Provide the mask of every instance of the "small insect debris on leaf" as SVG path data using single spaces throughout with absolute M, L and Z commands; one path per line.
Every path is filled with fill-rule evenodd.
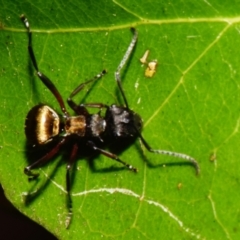
M 145 70 L 145 76 L 151 78 L 153 77 L 156 72 L 157 64 L 158 66 L 158 61 L 156 60 L 152 60 L 148 62 L 147 58 L 148 58 L 150 51 L 151 50 L 146 50 L 144 54 L 140 59 L 140 62 L 143 64 L 147 65 L 147 68 Z
M 156 73 L 157 61 L 158 60 L 154 60 L 150 62 L 149 62 L 147 67 L 145 71 L 145 76 L 150 78 L 154 76 L 153 75 Z
M 143 56 L 144 57 L 140 58 L 140 62 L 143 64 L 147 64 L 147 59 L 149 54 L 149 50 L 146 50 L 146 51 Z

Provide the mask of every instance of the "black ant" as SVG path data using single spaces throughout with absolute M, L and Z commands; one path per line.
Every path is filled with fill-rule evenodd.
M 84 144 L 91 149 L 100 153 L 120 163 L 133 172 L 137 172 L 137 168 L 123 161 L 116 155 L 101 148 L 96 144 L 99 142 L 106 143 L 106 138 L 110 137 L 116 141 L 120 139 L 123 141 L 138 137 L 149 152 L 168 155 L 184 159 L 193 164 L 198 175 L 201 170 L 196 160 L 189 156 L 181 153 L 172 152 L 164 150 L 155 150 L 150 147 L 141 134 L 143 124 L 140 116 L 130 109 L 122 86 L 120 74 L 121 70 L 129 58 L 136 44 L 138 36 L 136 29 L 132 28 L 133 36 L 128 48 L 115 73 L 115 79 L 124 102 L 126 106 L 121 106 L 113 105 L 109 106 L 101 103 L 83 103 L 78 105 L 71 99 L 84 88 L 88 84 L 98 80 L 107 72 L 104 70 L 92 79 L 81 84 L 72 92 L 67 100 L 69 106 L 75 112 L 76 116 L 71 116 L 66 109 L 64 102 L 61 95 L 51 80 L 40 71 L 38 66 L 32 46 L 32 34 L 29 23 L 26 17 L 22 14 L 21 18 L 28 32 L 28 49 L 31 60 L 39 78 L 52 93 L 55 97 L 61 108 L 63 115 L 63 119 L 51 108 L 47 105 L 41 104 L 34 106 L 27 115 L 25 123 L 25 132 L 28 143 L 34 146 L 46 144 L 56 139 L 56 144 L 49 152 L 32 164 L 24 168 L 24 173 L 31 178 L 36 178 L 40 174 L 31 171 L 49 161 L 57 154 L 62 146 L 71 140 L 73 142 L 70 157 L 67 162 L 66 171 L 66 188 L 68 200 L 68 216 L 66 220 L 66 228 L 70 224 L 72 212 L 72 203 L 70 193 L 71 184 L 70 181 L 70 172 L 76 160 L 76 155 L 81 144 Z M 96 108 L 100 109 L 99 113 L 95 114 L 90 114 L 86 108 Z M 106 109 L 105 117 L 100 115 L 102 109 Z

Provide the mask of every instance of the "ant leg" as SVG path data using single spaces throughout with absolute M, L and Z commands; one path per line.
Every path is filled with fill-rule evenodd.
M 101 103 L 83 103 L 85 104 L 81 104 L 80 106 L 92 108 L 97 108 L 101 109 L 104 108 L 108 108 L 109 106 L 105 104 Z
M 134 34 L 130 44 L 126 52 L 117 69 L 115 73 L 115 80 L 116 80 L 121 93 L 125 104 L 127 109 L 129 109 L 128 103 L 122 86 L 121 81 L 120 73 L 121 69 L 122 69 L 132 53 L 137 41 L 138 35 L 138 33 L 136 29 L 135 28 L 131 28 L 131 29 L 133 33 Z
M 78 105 L 77 105 L 74 103 L 76 106 L 76 108 L 74 108 L 75 113 L 78 115 L 86 115 L 84 116 L 88 115 L 88 112 L 86 108 L 98 108 L 100 109 L 99 114 L 103 108 L 109 108 L 109 106 L 102 103 L 85 103 Z
M 38 177 L 39 173 L 34 173 L 30 170 L 37 168 L 40 165 L 42 165 L 46 163 L 48 161 L 57 153 L 58 153 L 60 147 L 66 142 L 66 138 L 63 138 L 53 149 L 41 158 L 32 164 L 24 168 L 24 173 L 30 177 L 28 178 L 34 178 Z
M 99 79 L 107 73 L 106 70 L 103 70 L 103 71 L 95 76 L 93 76 L 95 77 L 85 82 L 80 84 L 77 88 L 73 90 L 69 97 L 70 100 L 79 92 L 88 84 L 95 81 Z
M 85 104 L 81 104 L 80 106 L 75 103 L 72 99 L 75 95 L 81 91 L 86 85 L 100 79 L 100 78 L 106 74 L 106 70 L 104 70 L 99 74 L 94 77 L 94 78 L 87 81 L 81 84 L 75 89 L 73 91 L 70 95 L 68 99 L 67 100 L 69 106 L 78 114 L 83 114 L 87 112 L 87 111 L 84 106 L 93 107 L 101 108 L 106 106 L 99 106 L 99 104 Z M 104 105 L 102 104 L 100 104 L 100 105 Z
M 71 170 L 74 163 L 76 159 L 75 158 L 77 153 L 78 147 L 77 143 L 76 145 L 75 143 L 74 146 L 73 146 L 70 158 L 67 164 L 66 179 L 66 185 L 67 197 L 67 201 L 68 215 L 66 219 L 65 224 L 66 228 L 68 228 L 71 222 L 72 216 L 72 201 L 70 193 L 71 187 L 70 174 L 70 170 Z
M 44 84 L 52 93 L 55 97 L 59 104 L 61 108 L 61 109 L 65 116 L 69 116 L 69 114 L 66 109 L 62 97 L 59 92 L 55 86 L 49 78 L 39 71 L 38 66 L 33 49 L 32 44 L 32 33 L 30 27 L 30 25 L 27 19 L 24 15 L 21 15 L 20 17 L 26 28 L 28 32 L 28 49 L 30 57 L 34 67 L 37 72 L 37 75 L 39 78 Z
M 173 152 L 165 150 L 156 150 L 152 149 L 143 137 L 139 132 L 140 131 L 136 130 L 137 131 L 140 138 L 143 144 L 146 148 L 148 151 L 153 153 L 166 155 L 173 156 L 175 157 L 184 159 L 190 162 L 194 167 L 196 171 L 196 174 L 199 175 L 200 173 L 200 167 L 197 161 L 193 158 L 185 154 L 181 153 Z
M 114 160 L 116 160 L 116 161 L 121 163 L 122 164 L 131 171 L 136 172 L 138 171 L 137 168 L 136 168 L 131 165 L 130 165 L 123 161 L 116 155 L 112 153 L 99 148 L 91 141 L 89 141 L 88 140 L 87 145 L 93 149 L 93 150 L 98 151 L 102 154 Z

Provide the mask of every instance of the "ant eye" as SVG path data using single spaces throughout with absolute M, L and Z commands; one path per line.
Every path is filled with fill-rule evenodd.
M 134 113 L 133 119 L 134 123 L 134 127 L 135 125 L 137 129 L 139 132 L 142 130 L 143 124 L 141 117 L 136 113 Z

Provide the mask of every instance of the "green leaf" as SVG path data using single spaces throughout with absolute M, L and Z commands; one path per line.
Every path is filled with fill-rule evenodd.
M 239 3 L 233 1 L 171 2 L 149 1 L 136 2 L 130 1 L 62 2 L 56 0 L 46 3 L 25 1 L 17 2 L 2 2 L 0 12 L 0 82 L 1 107 L 0 122 L 0 181 L 9 200 L 22 212 L 45 227 L 60 239 L 98 239 L 102 237 L 120 239 L 239 239 L 240 216 L 239 203 L 240 198 L 239 183 L 240 166 L 239 162 L 240 150 L 239 122 L 240 78 L 239 70 L 240 62 L 240 30 Z M 134 174 L 124 169 L 117 163 L 103 156 L 97 157 L 91 165 L 86 157 L 78 160 L 72 189 L 73 209 L 73 220 L 69 230 L 65 229 L 65 219 L 67 214 L 65 184 L 67 149 L 54 160 L 39 170 L 40 176 L 38 180 L 29 182 L 27 176 L 23 174 L 23 169 L 38 157 L 33 150 L 29 159 L 24 132 L 25 118 L 29 110 L 40 102 L 49 104 L 60 113 L 60 109 L 55 99 L 34 74 L 27 50 L 28 39 L 25 29 L 19 18 L 23 13 L 28 17 L 33 31 L 33 45 L 39 67 L 55 84 L 65 100 L 76 86 L 107 68 L 108 74 L 95 84 L 87 96 L 85 90 L 75 101 L 96 102 L 122 104 L 114 78 L 114 73 L 124 54 L 131 40 L 130 27 L 136 27 L 139 34 L 137 46 L 130 61 L 123 72 L 123 85 L 130 107 L 142 116 L 145 124 L 143 134 L 147 141 L 153 148 L 185 153 L 197 159 L 201 168 L 201 175 L 196 178 L 193 166 L 184 163 L 182 159 L 148 153 L 138 141 L 119 155 L 122 159 L 138 168 L 139 172 Z M 158 63 L 156 74 L 151 78 L 145 78 L 144 73 L 146 66 L 142 66 L 139 60 L 148 48 L 150 51 L 149 60 L 157 59 Z M 26 202 L 26 194 L 34 196 L 30 201 Z

